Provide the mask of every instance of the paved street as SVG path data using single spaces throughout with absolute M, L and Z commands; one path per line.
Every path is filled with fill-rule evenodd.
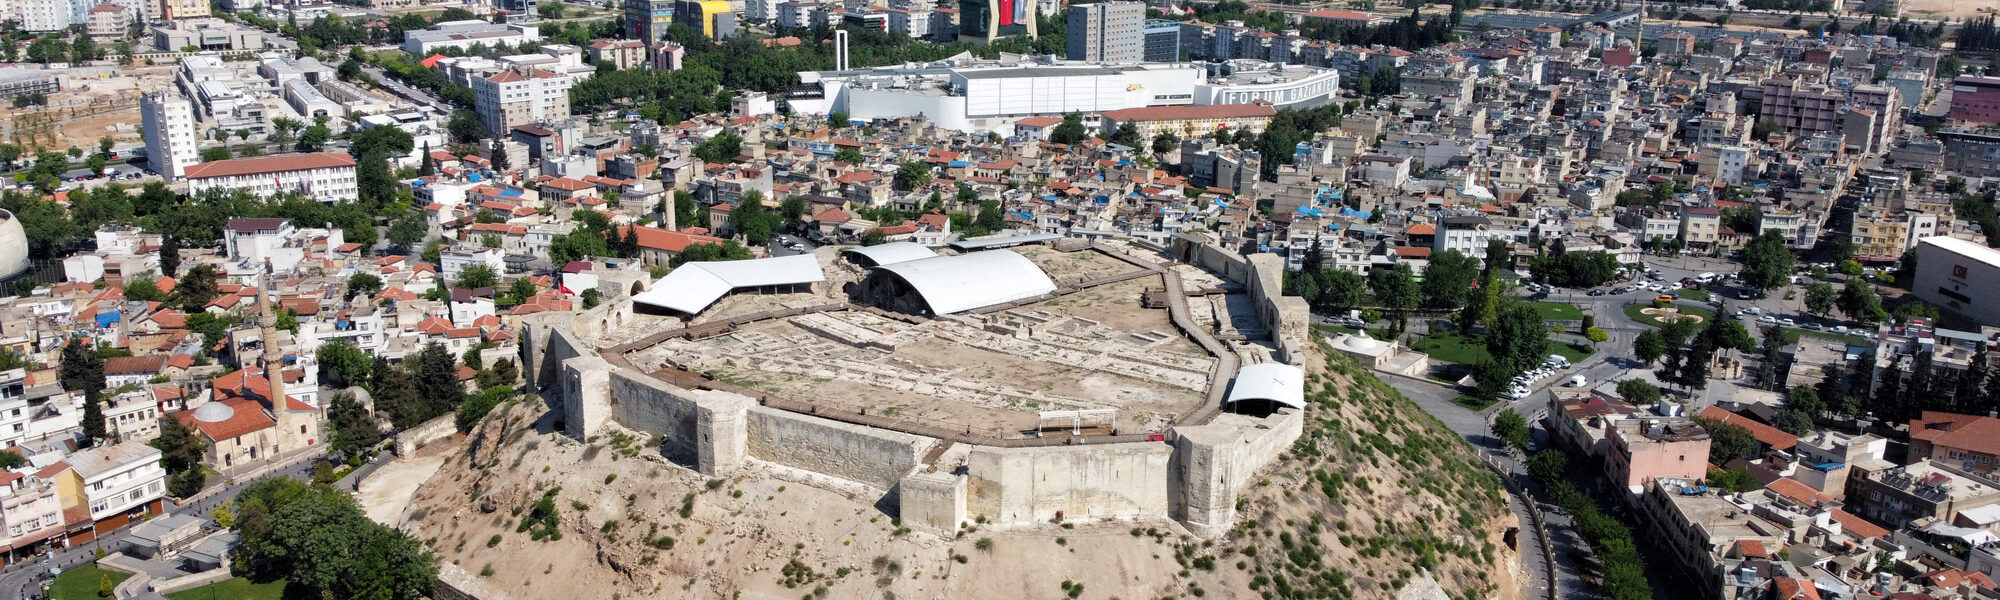
M 130 526 L 103 536 L 90 543 L 78 545 L 48 557 L 23 559 L 19 562 L 0 570 L 0 600 L 14 600 L 40 598 L 41 582 L 49 577 L 50 568 L 70 569 L 94 560 L 94 551 L 101 546 L 109 552 L 122 548 L 131 530 Z M 168 514 L 188 514 L 202 517 L 210 528 L 214 525 L 209 513 L 225 499 L 233 498 L 251 483 L 272 477 L 287 476 L 310 481 L 312 461 L 308 460 L 297 465 L 253 479 L 241 481 L 203 500 L 182 507 L 168 506 Z

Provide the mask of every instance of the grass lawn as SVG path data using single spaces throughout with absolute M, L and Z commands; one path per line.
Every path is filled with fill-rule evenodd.
M 1571 364 L 1575 364 L 1594 354 L 1594 349 L 1587 344 L 1573 344 L 1557 342 L 1552 340 L 1548 345 L 1549 351 L 1553 354 L 1560 355 L 1569 360 Z
M 1710 298 L 1710 291 L 1700 288 L 1684 288 L 1675 291 L 1674 293 L 1681 298 L 1696 301 L 1708 301 Z
M 1565 320 L 1574 321 L 1583 319 L 1583 312 L 1577 307 L 1570 304 L 1550 302 L 1532 302 L 1527 303 L 1537 310 L 1544 320 Z
M 1416 350 L 1427 354 L 1434 359 L 1446 362 L 1471 365 L 1490 357 L 1483 340 L 1476 338 L 1468 338 L 1457 332 L 1437 332 L 1418 340 L 1411 346 Z
M 49 591 L 53 600 L 95 600 L 99 598 L 98 592 L 100 588 L 101 578 L 105 575 L 109 575 L 114 587 L 131 576 L 123 572 L 101 569 L 92 563 L 64 572 L 58 576 Z
M 242 577 L 238 577 L 211 584 L 166 595 L 171 600 L 208 600 L 212 598 L 225 598 L 235 600 L 279 600 L 283 595 L 287 582 L 283 580 L 267 583 L 254 583 Z
M 1475 411 L 1481 411 L 1493 405 L 1496 401 L 1483 400 L 1476 397 L 1468 396 L 1459 396 L 1452 400 L 1453 403 L 1462 407 Z
M 1652 307 L 1650 303 L 1638 303 L 1624 306 L 1624 311 L 1627 316 L 1640 322 L 1658 327 L 1661 323 L 1649 315 L 1639 312 L 1643 309 Z M 1714 315 L 1713 311 L 1683 304 L 1676 307 L 1684 314 L 1691 314 L 1700 315 L 1707 319 L 1712 319 Z

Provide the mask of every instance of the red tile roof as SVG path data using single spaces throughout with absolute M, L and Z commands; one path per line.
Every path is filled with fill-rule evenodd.
M 1831 518 L 1841 524 L 1843 531 L 1851 535 L 1864 539 L 1874 539 L 1885 538 L 1890 535 L 1890 531 L 1842 509 L 1836 508 L 1831 511 Z
M 184 424 L 200 431 L 212 441 L 223 441 L 276 426 L 276 421 L 265 414 L 263 406 L 257 402 L 246 398 L 230 398 L 218 401 L 232 409 L 233 413 L 229 418 L 218 422 L 206 422 L 195 419 L 192 410 L 185 410 L 172 413 L 172 416 Z
M 682 232 L 650 227 L 628 227 L 637 229 L 638 242 L 640 247 L 648 249 L 661 250 L 669 252 L 681 252 L 689 245 L 704 243 L 722 243 L 724 239 L 702 235 L 694 235 Z
M 344 153 L 322 152 L 317 153 L 286 155 L 206 162 L 187 167 L 185 177 L 189 179 L 197 179 L 285 172 L 325 168 L 352 167 L 356 164 L 354 158 Z
M 2000 419 L 1988 417 L 1932 411 L 1924 411 L 1920 418 L 1909 422 L 1910 438 L 1929 442 L 1935 446 L 1959 449 L 1989 455 L 2000 456 Z
M 1744 427 L 1759 441 L 1776 450 L 1789 450 L 1797 445 L 1797 437 L 1772 427 L 1727 411 L 1715 406 L 1709 406 L 1700 412 L 1699 416 L 1722 423 Z

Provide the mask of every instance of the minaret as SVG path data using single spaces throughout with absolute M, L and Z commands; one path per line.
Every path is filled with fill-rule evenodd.
M 259 289 L 259 315 L 261 323 L 264 348 L 262 358 L 265 376 L 269 385 L 271 409 L 274 414 L 282 414 L 286 407 L 282 370 L 282 358 L 276 345 L 277 339 L 276 314 L 270 299 L 273 293 L 271 286 L 272 265 L 268 257 L 264 269 L 260 276 Z

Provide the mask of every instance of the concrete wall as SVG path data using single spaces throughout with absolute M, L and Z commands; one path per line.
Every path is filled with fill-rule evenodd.
M 1049 522 L 1059 514 L 1066 520 L 1165 518 L 1169 511 L 1168 481 L 1171 446 L 1157 443 L 1126 443 L 1122 444 L 1015 448 L 976 447 L 968 455 L 967 512 L 986 517 L 998 526 L 1023 526 Z
M 455 414 L 447 414 L 435 418 L 417 426 L 397 434 L 394 440 L 394 450 L 397 456 L 409 456 L 418 449 L 432 442 L 451 436 L 457 432 Z
M 949 536 L 968 520 L 967 495 L 967 476 L 948 473 L 918 472 L 905 477 L 898 488 L 899 515 L 904 525 L 942 536 Z
M 645 375 L 619 370 L 609 376 L 612 417 L 625 427 L 663 436 L 665 452 L 669 458 L 692 464 L 697 460 L 699 447 L 697 429 L 699 418 L 691 392 Z
M 1176 428 L 1172 469 L 1173 517 L 1181 521 L 1195 534 L 1206 537 L 1217 537 L 1228 532 L 1235 520 L 1235 504 L 1238 492 L 1257 472 L 1290 448 L 1302 432 L 1303 414 L 1296 409 L 1283 409 L 1278 413 L 1262 419 L 1226 413 L 1205 425 Z
M 571 318 L 569 314 L 549 312 L 531 315 L 522 319 L 519 334 L 520 363 L 529 389 L 543 389 L 558 383 L 562 362 L 591 352 L 569 330 Z M 559 402 L 561 398 L 551 398 L 551 402 Z
M 563 417 L 564 431 L 579 438 L 585 438 L 598 432 L 612 415 L 612 398 L 609 379 L 614 366 L 596 355 L 585 355 L 563 361 L 562 392 L 560 410 Z
M 1278 347 L 1277 358 L 1295 366 L 1304 366 L 1310 320 L 1309 305 L 1303 298 L 1283 295 L 1284 260 L 1274 254 L 1256 254 L 1248 257 L 1249 271 L 1247 280 L 1238 281 L 1248 288 L 1252 301 L 1258 310 L 1260 320 Z
M 933 438 L 839 422 L 762 406 L 753 406 L 748 411 L 747 426 L 749 455 L 758 459 L 817 472 L 866 484 L 886 491 L 891 490 L 916 467 L 923 455 L 937 440 Z

